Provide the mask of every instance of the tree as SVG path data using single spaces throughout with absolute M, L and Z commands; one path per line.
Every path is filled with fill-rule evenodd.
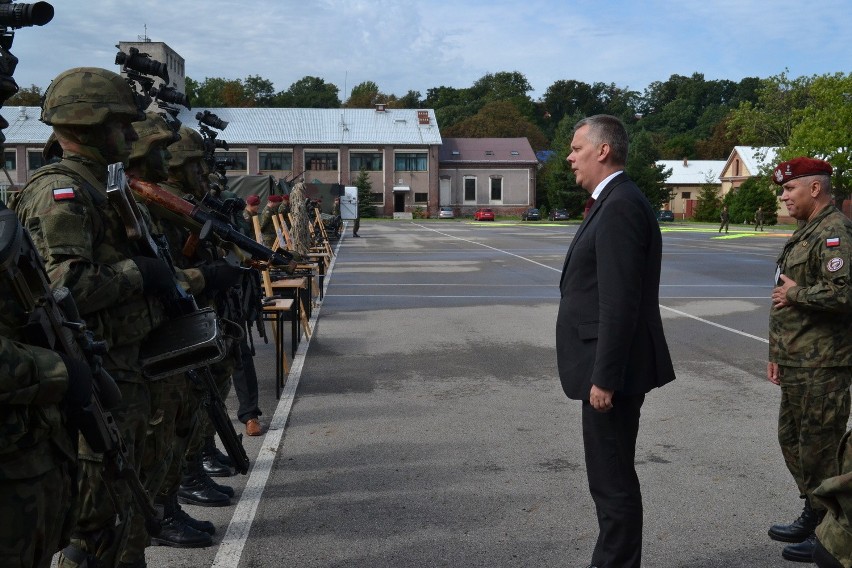
M 547 148 L 547 140 L 543 132 L 534 124 L 524 117 L 512 103 L 507 101 L 497 101 L 486 104 L 477 114 L 458 123 L 448 128 L 442 128 L 442 134 L 449 137 L 458 137 L 481 138 L 495 137 L 516 138 L 526 137 L 535 151 Z
M 356 180 L 355 185 L 357 189 L 358 201 L 358 213 L 360 217 L 375 217 L 375 207 L 372 202 L 372 186 L 366 168 L 362 167 Z
M 758 207 L 762 207 L 764 214 L 764 222 L 768 225 L 773 225 L 777 223 L 777 213 L 778 199 L 774 188 L 769 178 L 764 176 L 755 176 L 746 180 L 737 188 L 728 193 L 723 200 L 728 207 L 731 221 L 738 222 L 742 219 L 744 223 L 751 223 L 754 219 L 755 213 Z
M 380 91 L 378 85 L 372 81 L 365 81 L 353 87 L 349 98 L 342 106 L 349 108 L 372 108 L 378 102 L 384 102 L 384 96 Z
M 671 174 L 671 169 L 666 170 L 663 165 L 656 165 L 659 158 L 650 134 L 642 131 L 633 135 L 630 140 L 627 163 L 625 171 L 647 198 L 653 208 L 657 210 L 661 208 L 663 203 L 668 203 L 672 198 L 671 192 L 666 185 L 665 182 Z
M 249 76 L 242 82 L 245 99 L 249 102 L 251 107 L 268 107 L 273 104 L 275 97 L 275 90 L 272 82 L 259 76 Z
M 338 108 L 342 105 L 338 95 L 339 89 L 334 84 L 326 83 L 322 78 L 311 76 L 306 76 L 292 84 L 286 91 L 281 92 L 276 95 L 276 106 L 298 108 Z
M 739 139 L 740 143 L 755 146 L 786 146 L 794 128 L 801 120 L 803 110 L 809 105 L 811 78 L 802 77 L 795 79 L 788 78 L 786 71 L 778 75 L 762 80 L 761 85 L 757 90 L 757 102 L 745 101 L 730 114 L 729 127 Z
M 41 106 L 41 101 L 42 93 L 41 88 L 34 84 L 30 87 L 21 89 L 4 103 L 7 106 Z
M 798 123 L 792 127 L 787 145 L 779 151 L 782 161 L 803 155 L 824 159 L 832 164 L 834 169 L 832 189 L 838 207 L 842 207 L 843 201 L 849 197 L 852 186 L 852 104 L 852 74 L 837 73 L 833 75 L 825 75 L 812 78 L 809 90 L 809 104 L 800 112 Z
M 566 209 L 571 217 L 578 215 L 583 211 L 584 205 L 589 196 L 588 192 L 577 185 L 575 177 L 566 159 L 570 151 L 570 144 L 573 137 L 574 124 L 584 117 L 580 113 L 564 116 L 556 128 L 552 145 L 553 153 L 549 159 L 544 163 L 537 177 L 537 194 L 543 197 L 548 209 Z
M 705 183 L 701 185 L 695 209 L 693 213 L 694 217 L 697 221 L 712 222 L 719 221 L 722 204 L 722 200 L 719 195 L 720 187 L 714 182 L 715 175 L 711 172 L 705 173 Z

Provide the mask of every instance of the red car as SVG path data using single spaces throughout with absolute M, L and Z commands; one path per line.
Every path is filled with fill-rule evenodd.
M 473 216 L 474 220 L 483 221 L 494 221 L 495 217 L 494 213 L 491 209 L 487 208 L 483 208 L 476 211 Z

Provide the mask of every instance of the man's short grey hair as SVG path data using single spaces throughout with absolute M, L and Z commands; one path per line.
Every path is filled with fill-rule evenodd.
M 614 116 L 601 114 L 584 118 L 575 125 L 574 132 L 585 126 L 589 126 L 587 137 L 594 145 L 609 144 L 612 158 L 615 165 L 626 166 L 628 150 L 628 135 L 625 127 L 621 120 Z

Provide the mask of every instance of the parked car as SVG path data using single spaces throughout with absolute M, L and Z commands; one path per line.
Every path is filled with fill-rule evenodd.
M 494 221 L 495 217 L 494 213 L 491 209 L 487 208 L 483 208 L 475 211 L 473 216 L 474 220 L 483 221 Z
M 555 209 L 551 210 L 548 216 L 549 220 L 554 221 L 565 221 L 569 220 L 569 212 L 565 209 Z
M 440 207 L 439 212 L 439 219 L 454 219 L 454 210 L 450 207 Z
M 525 221 L 529 221 L 536 220 L 536 221 L 541 220 L 541 215 L 539 209 L 535 208 L 530 208 L 526 210 L 521 214 L 521 219 Z
M 672 222 L 675 220 L 674 213 L 670 210 L 660 210 L 657 214 L 658 221 L 663 222 Z

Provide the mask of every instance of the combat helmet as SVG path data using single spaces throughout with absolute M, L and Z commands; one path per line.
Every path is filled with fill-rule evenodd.
M 133 117 L 134 121 L 144 120 L 145 116 L 138 107 L 132 89 L 120 75 L 105 69 L 90 67 L 80 67 L 67 70 L 59 74 L 48 87 L 43 98 L 41 120 L 47 124 L 54 126 L 94 126 L 104 123 L 109 116 L 120 115 Z
M 168 168 L 179 167 L 189 160 L 195 158 L 203 158 L 204 154 L 204 143 L 200 134 L 195 130 L 184 125 L 179 128 L 180 140 L 169 146 L 168 150 L 171 155 L 168 164 Z
M 154 112 L 146 112 L 146 117 L 144 121 L 135 123 L 133 127 L 139 139 L 133 142 L 130 155 L 129 160 L 143 158 L 157 142 L 166 141 L 170 144 L 175 144 L 181 137 L 173 130 L 162 116 Z M 168 150 L 171 152 L 171 145 Z

